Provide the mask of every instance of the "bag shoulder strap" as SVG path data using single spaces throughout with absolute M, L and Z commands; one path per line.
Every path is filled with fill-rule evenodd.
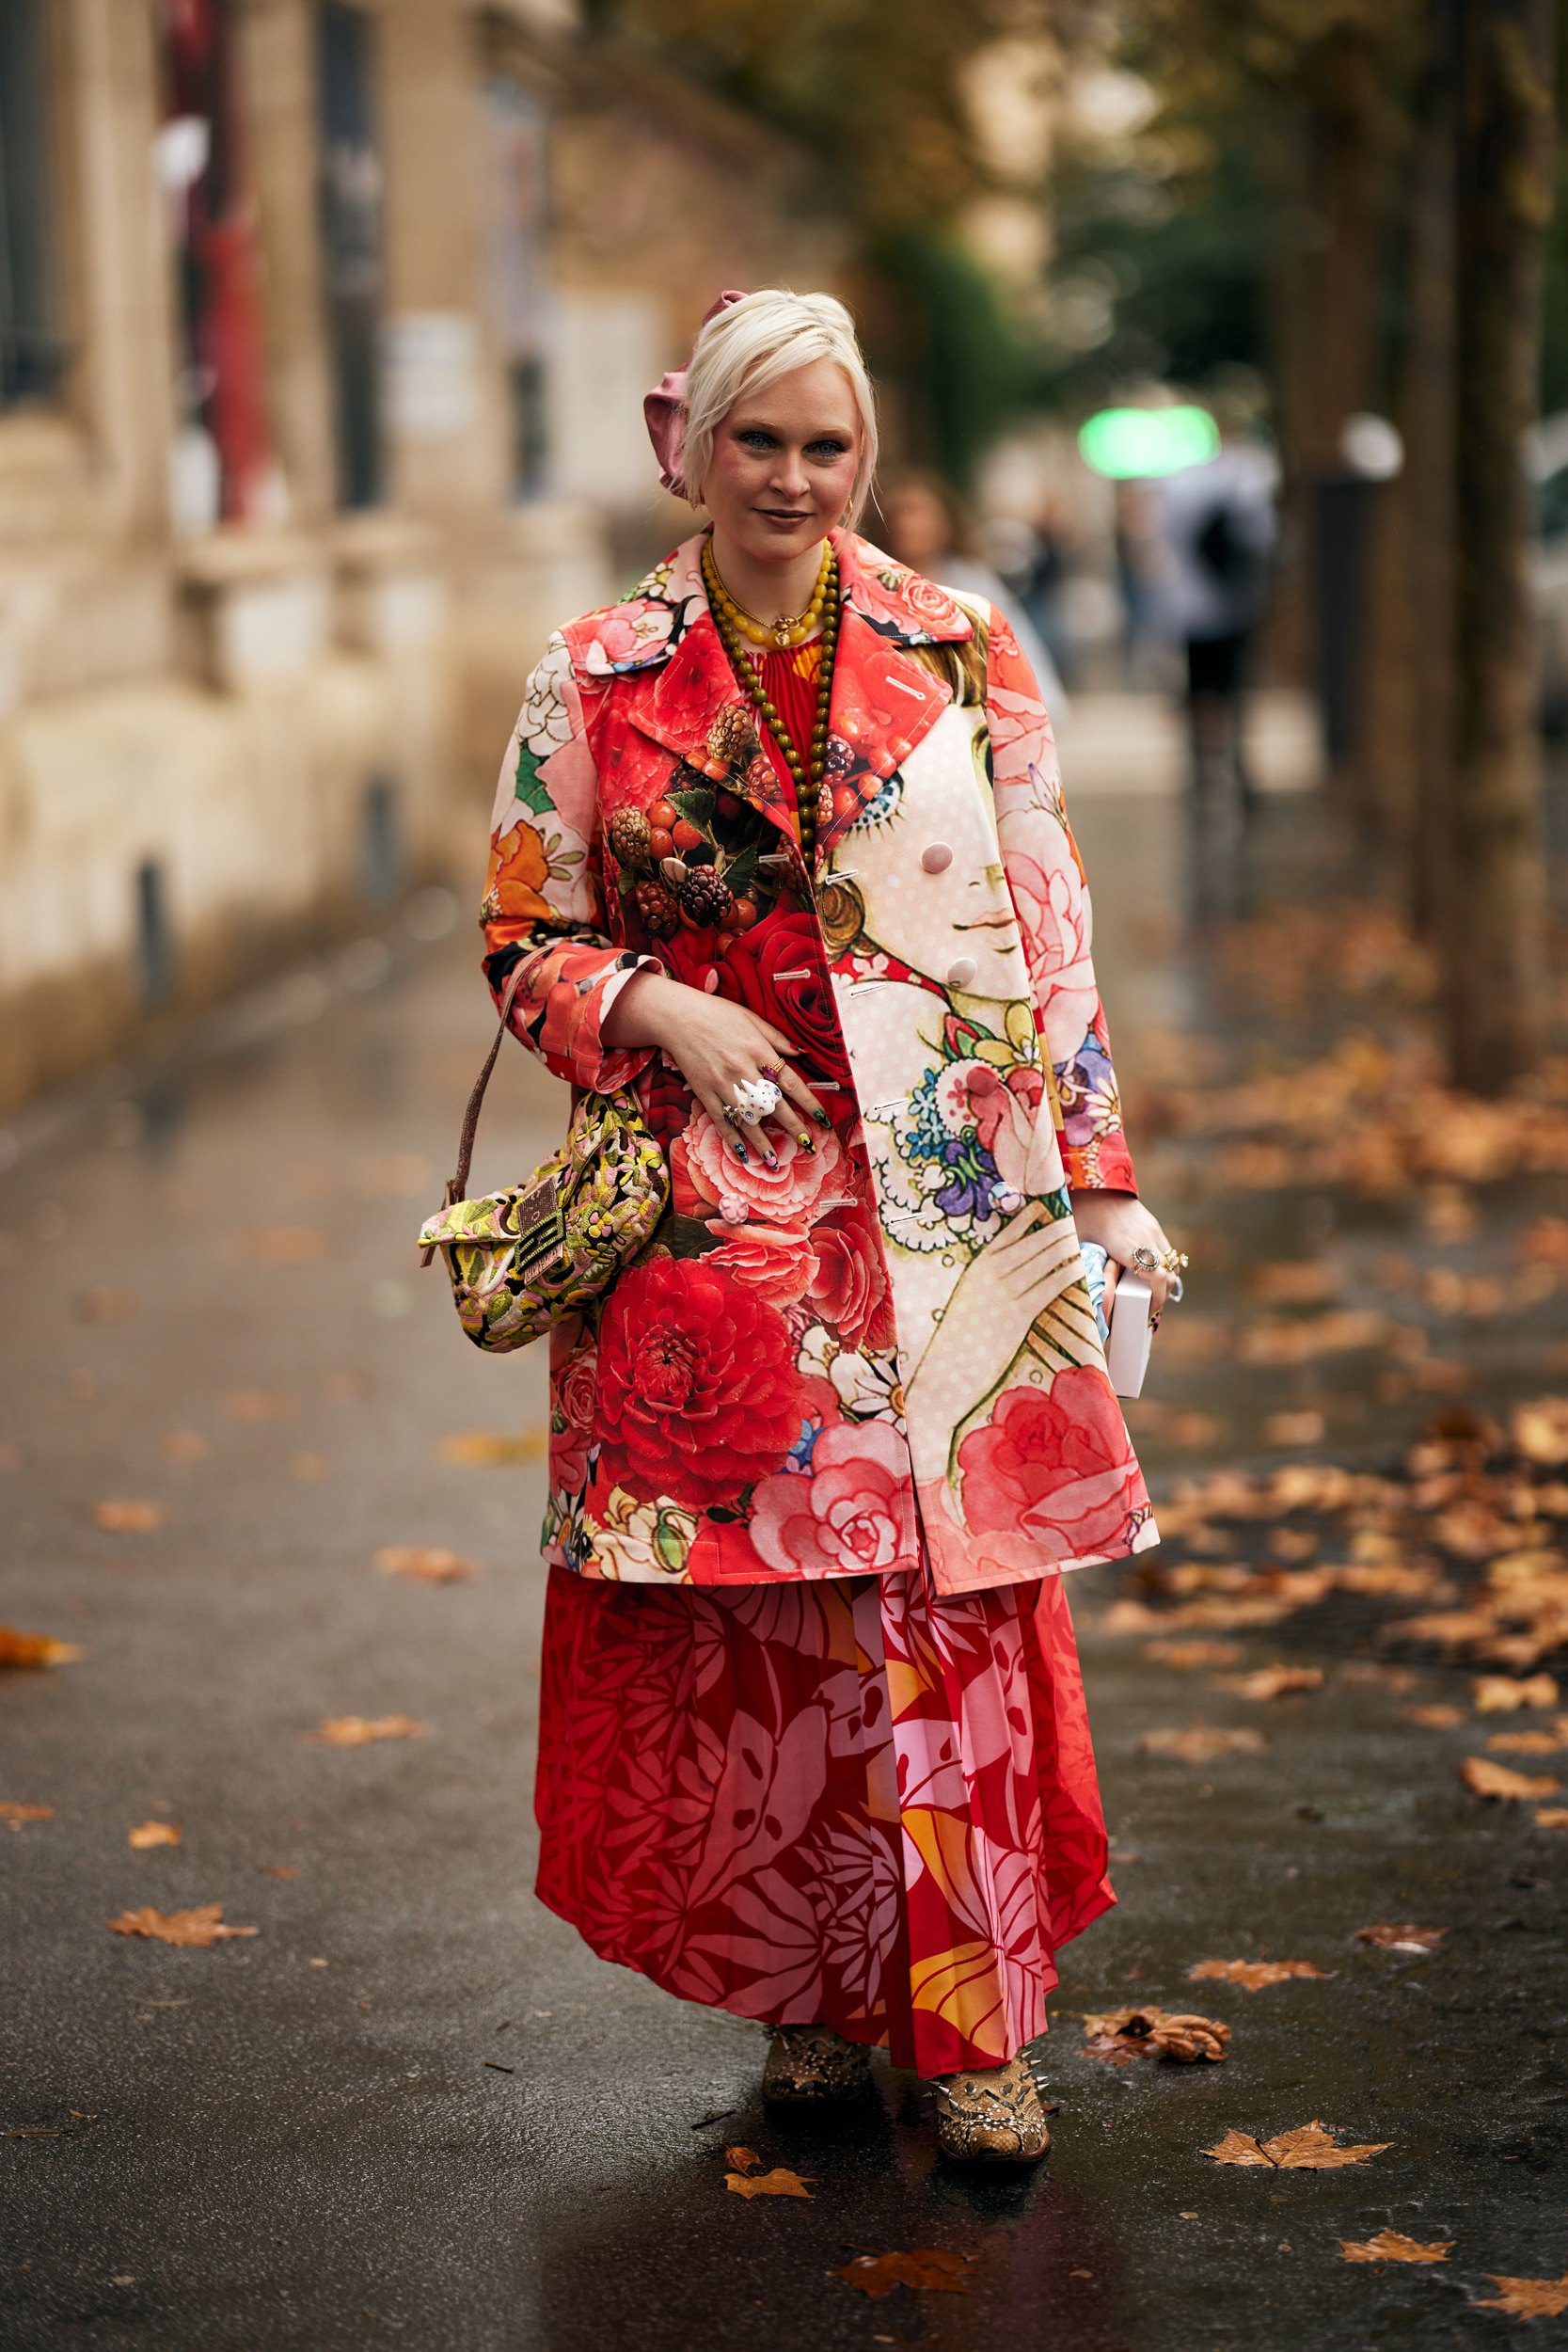
M 507 1032 L 514 1002 L 527 968 L 526 961 L 520 961 L 508 978 L 499 1005 L 499 1023 L 496 1036 L 469 1098 L 463 1120 L 456 1172 L 447 1184 L 443 1204 L 446 1208 L 465 1200 L 478 1121 L 487 1088 L 503 1039 Z

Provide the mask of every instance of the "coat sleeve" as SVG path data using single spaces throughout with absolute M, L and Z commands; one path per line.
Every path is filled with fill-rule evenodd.
M 1037 686 L 1006 619 L 992 607 L 987 654 L 987 699 L 998 828 L 1007 882 L 1018 914 L 1034 987 L 1037 1019 L 1053 1068 L 1061 1117 L 1063 1163 L 1071 1187 L 1137 1190 L 1122 1125 L 1119 1093 L 1091 956 L 1092 913 L 1083 864 L 1068 822 L 1050 721 Z
M 483 969 L 497 1001 L 519 961 L 527 967 L 510 1015 L 513 1033 L 557 1075 L 586 1090 L 607 1091 L 630 1082 L 652 1058 L 652 1049 L 610 1050 L 602 1042 L 601 1023 L 621 989 L 642 967 L 659 968 L 657 959 L 612 945 L 607 920 L 596 772 L 580 692 L 564 639 L 557 632 L 529 682 L 527 699 L 503 759 L 493 817 L 486 887 L 480 916 L 485 943 Z

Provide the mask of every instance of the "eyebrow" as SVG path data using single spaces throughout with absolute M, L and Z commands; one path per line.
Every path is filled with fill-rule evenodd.
M 775 422 L 762 416 L 743 417 L 734 420 L 732 430 L 736 432 L 762 431 L 781 439 L 786 439 L 790 437 Z M 803 437 L 803 446 L 813 441 L 829 437 L 853 443 L 854 428 L 847 424 L 819 425 Z

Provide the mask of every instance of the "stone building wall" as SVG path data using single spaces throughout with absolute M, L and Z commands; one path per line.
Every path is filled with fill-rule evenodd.
M 842 242 L 807 158 L 634 53 L 587 40 L 564 0 L 477 8 L 460 0 L 367 0 L 357 14 L 372 60 L 383 237 L 377 376 L 383 481 L 375 502 L 344 512 L 323 231 L 320 0 L 226 0 L 234 113 L 245 165 L 266 462 L 229 521 L 204 511 L 214 448 L 194 426 L 171 172 L 189 167 L 187 123 L 171 141 L 163 0 L 34 0 L 46 40 L 50 221 L 61 360 L 48 391 L 0 401 L 0 1105 L 16 1103 L 303 948 L 352 930 L 404 882 L 440 876 L 468 890 L 483 856 L 483 809 L 527 672 L 552 623 L 600 601 L 689 525 L 689 510 L 660 495 L 639 416 L 641 389 L 686 350 L 694 323 L 721 284 L 837 283 Z M 546 184 L 529 251 L 536 278 L 537 369 L 497 287 L 497 104 L 536 122 Z M 519 399 L 538 409 L 532 477 L 519 487 Z

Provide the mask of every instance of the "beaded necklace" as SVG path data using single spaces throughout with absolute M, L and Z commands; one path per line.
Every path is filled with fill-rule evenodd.
M 837 568 L 830 542 L 814 600 L 821 616 L 821 651 L 815 719 L 808 758 L 803 760 L 763 684 L 759 665 L 729 616 L 734 602 L 723 589 L 707 543 L 703 547 L 702 566 L 715 625 L 736 676 L 778 744 L 794 780 L 800 840 L 807 875 L 814 873 L 818 802 L 826 762 L 834 657 L 840 612 Z

